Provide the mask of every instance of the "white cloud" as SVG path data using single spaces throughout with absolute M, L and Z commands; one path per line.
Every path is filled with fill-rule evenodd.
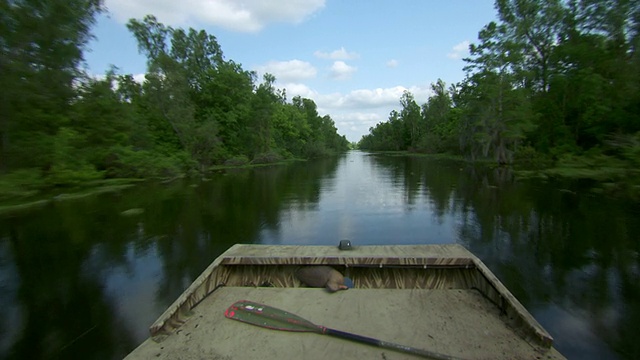
M 295 59 L 288 61 L 273 61 L 261 66 L 256 67 L 256 70 L 261 76 L 266 73 L 269 73 L 275 76 L 277 80 L 284 82 L 297 82 L 301 80 L 313 78 L 316 76 L 317 70 L 308 62 Z
M 325 0 L 246 0 L 242 1 L 230 0 L 185 0 L 181 1 L 167 0 L 106 0 L 106 6 L 118 21 L 125 22 L 132 18 L 141 18 L 148 14 L 154 14 L 159 21 L 168 25 L 179 26 L 190 25 L 194 23 L 219 26 L 233 31 L 248 32 L 256 32 L 272 23 L 300 23 L 325 6 Z
M 315 51 L 314 54 L 317 57 L 322 59 L 341 60 L 347 60 L 359 58 L 359 54 L 354 52 L 349 52 L 343 47 L 340 48 L 329 53 L 320 51 Z
M 390 88 L 362 89 L 355 90 L 348 94 L 344 98 L 344 104 L 349 107 L 356 107 L 365 106 L 369 107 L 388 106 L 398 104 L 399 100 L 406 88 L 401 86 L 397 86 Z
M 426 102 L 431 93 L 430 88 L 423 88 L 415 86 L 408 88 L 401 86 L 394 86 L 396 87 L 369 89 L 360 89 L 354 90 L 347 94 L 338 96 L 330 107 L 335 108 L 367 109 L 385 107 L 400 107 L 399 101 L 405 91 L 410 91 L 419 104 Z
M 432 92 L 429 86 L 415 86 L 407 87 L 398 85 L 393 87 L 369 89 L 358 89 L 343 93 L 338 92 L 330 93 L 320 93 L 305 84 L 293 82 L 287 83 L 278 82 L 277 87 L 285 89 L 289 100 L 298 95 L 304 98 L 312 99 L 317 104 L 319 115 L 329 114 L 336 124 L 339 133 L 346 136 L 351 141 L 359 141 L 362 136 L 368 133 L 370 127 L 387 120 L 392 109 L 401 110 L 400 99 L 404 91 L 411 91 L 417 103 L 421 105 L 427 101 Z
M 353 90 L 345 94 L 337 92 L 335 93 L 321 94 L 305 85 L 300 83 L 280 83 L 276 86 L 286 88 L 288 98 L 298 95 L 312 99 L 322 108 L 330 114 L 339 111 L 352 111 L 359 112 L 378 113 L 378 109 L 400 109 L 400 99 L 405 91 L 411 92 L 418 104 L 426 103 L 432 92 L 430 87 L 425 87 L 413 86 L 408 88 L 403 86 L 398 86 L 387 88 L 365 89 L 359 89 Z
M 138 83 L 143 84 L 145 82 L 146 78 L 146 74 L 142 73 L 140 74 L 134 74 L 133 77 L 134 81 Z
M 356 131 L 360 129 L 367 129 L 372 126 L 386 119 L 380 112 L 348 112 L 346 113 L 339 113 L 333 117 L 335 123 L 342 128 L 348 129 L 352 131 Z
M 469 54 L 469 50 L 470 42 L 466 40 L 456 45 L 451 49 L 454 50 L 446 55 L 451 59 L 460 59 L 465 56 Z
M 334 79 L 339 80 L 345 80 L 351 78 L 351 75 L 357 71 L 357 68 L 349 65 L 342 61 L 335 61 L 331 67 L 329 76 Z
M 368 133 L 370 127 L 374 126 L 378 123 L 387 120 L 391 110 L 401 110 L 400 99 L 404 91 L 410 91 L 419 105 L 426 102 L 431 94 L 431 89 L 427 86 L 423 87 L 417 86 L 405 87 L 400 85 L 388 88 L 362 89 L 353 90 L 347 93 L 319 94 L 315 93 L 310 97 L 318 104 L 318 111 L 324 114 L 329 114 L 336 123 L 339 133 L 346 135 L 350 141 L 359 141 L 362 136 Z
M 363 134 L 368 133 L 369 128 L 373 127 L 377 124 L 387 119 L 386 115 L 380 112 L 348 112 L 344 113 L 331 114 L 332 119 L 333 119 L 340 134 L 345 134 L 350 141 L 359 141 Z
M 399 62 L 395 59 L 390 59 L 386 64 L 386 66 L 390 68 L 394 68 L 398 66 L 399 64 Z
M 314 99 L 318 97 L 318 93 L 313 90 L 304 84 L 298 83 L 287 83 L 282 85 L 278 84 L 277 87 L 286 89 L 287 98 L 290 99 L 296 96 L 300 96 L 304 98 Z

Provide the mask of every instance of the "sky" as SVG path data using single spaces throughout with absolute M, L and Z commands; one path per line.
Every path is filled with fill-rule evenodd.
M 497 16 L 492 0 L 416 0 L 410 1 L 354 0 L 104 0 L 109 13 L 101 15 L 92 31 L 95 38 L 89 45 L 85 57 L 88 73 L 101 76 L 114 64 L 121 74 L 132 74 L 138 79 L 143 79 L 146 68 L 146 58 L 140 54 L 134 37 L 125 27 L 130 18 L 142 19 L 146 14 L 154 14 L 163 24 L 177 28 L 204 30 L 217 38 L 226 59 L 241 64 L 244 69 L 256 71 L 260 79 L 265 72 L 276 76 L 276 87 L 286 90 L 288 100 L 297 95 L 315 100 L 320 116 L 329 115 L 334 121 L 339 133 L 352 142 L 357 141 L 379 122 L 386 121 L 391 110 L 400 110 L 400 97 L 405 90 L 410 91 L 420 105 L 426 102 L 431 93 L 431 84 L 442 78 L 448 85 L 464 79 L 464 57 L 468 55 L 469 43 L 477 43 L 478 32 Z

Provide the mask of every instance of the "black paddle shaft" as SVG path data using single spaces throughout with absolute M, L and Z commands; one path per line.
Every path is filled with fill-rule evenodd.
M 421 349 L 411 347 L 389 342 L 387 342 L 373 338 L 333 329 L 322 327 L 322 333 L 328 335 L 359 342 L 384 348 L 392 349 L 398 351 L 421 356 L 438 360 L 461 360 L 458 358 L 454 357 Z

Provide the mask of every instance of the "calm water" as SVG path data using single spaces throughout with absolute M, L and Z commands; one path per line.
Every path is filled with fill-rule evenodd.
M 278 167 L 233 171 L 213 175 L 210 181 L 193 183 L 147 184 L 118 193 L 54 203 L 42 209 L 0 217 L 0 357 L 12 359 L 62 358 L 119 359 L 147 338 L 147 328 L 214 258 L 235 243 L 336 245 L 340 239 L 350 239 L 356 244 L 424 244 L 461 243 L 480 257 L 555 338 L 556 347 L 570 359 L 640 359 L 637 325 L 640 321 L 640 206 L 589 193 L 584 184 L 514 182 L 507 171 L 476 168 L 464 164 L 420 158 L 368 155 L 357 151 L 338 158 Z M 120 212 L 134 208 L 145 209 L 142 215 L 127 217 Z

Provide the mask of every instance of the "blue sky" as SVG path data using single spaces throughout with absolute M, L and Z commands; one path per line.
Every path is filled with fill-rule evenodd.
M 415 0 L 411 1 L 315 0 L 105 0 L 109 13 L 100 17 L 92 32 L 97 38 L 89 44 L 89 50 L 85 55 L 88 71 L 100 76 L 112 65 L 118 66 L 121 72 L 143 78 L 147 60 L 138 53 L 137 44 L 125 25 L 129 18 L 140 18 L 153 13 L 162 23 L 175 27 L 203 29 L 217 38 L 226 58 L 242 64 L 243 68 L 261 73 L 269 72 L 277 77 L 277 87 L 286 89 L 289 98 L 299 95 L 315 100 L 321 115 L 329 114 L 335 122 L 339 133 L 347 136 L 350 141 L 358 141 L 374 124 L 386 120 L 391 110 L 400 108 L 399 100 L 404 90 L 411 90 L 419 104 L 426 102 L 430 93 L 430 84 L 440 78 L 450 85 L 464 78 L 462 58 L 468 54 L 468 44 L 477 42 L 477 35 L 483 26 L 496 18 L 492 0 Z

